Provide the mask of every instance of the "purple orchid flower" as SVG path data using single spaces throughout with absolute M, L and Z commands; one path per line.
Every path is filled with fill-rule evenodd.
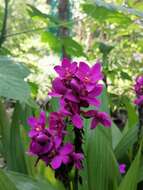
M 96 97 L 100 95 L 103 89 L 103 85 L 101 84 L 94 84 L 94 89 L 93 87 L 92 91 L 88 92 L 83 83 L 84 82 L 78 81 L 80 80 L 73 79 L 71 82 L 71 87 L 73 91 L 76 91 L 76 95 L 79 100 L 81 104 L 82 107 L 83 103 L 83 102 L 87 104 L 84 105 L 89 105 L 85 107 L 88 107 L 90 105 L 94 106 L 99 107 L 101 103 L 101 101 L 96 98 Z
M 143 105 L 143 76 L 139 76 L 136 78 L 136 82 L 134 86 L 134 89 L 137 97 L 134 101 L 135 104 L 139 106 L 142 105 Z
M 137 105 L 143 105 L 143 95 L 141 96 L 140 96 L 134 100 L 134 103 Z
M 136 84 L 134 86 L 135 91 L 137 95 L 138 96 L 143 95 L 143 76 L 138 76 L 136 79 Z
M 32 155 L 36 156 L 34 155 L 41 156 L 43 154 L 45 154 L 49 152 L 51 150 L 52 146 L 52 145 L 48 139 L 47 141 L 43 143 L 44 142 L 41 143 L 36 140 L 32 140 L 30 144 L 29 152 L 27 152 L 31 155 Z
M 62 60 L 62 62 L 61 66 L 55 66 L 54 68 L 55 70 L 59 75 L 61 79 L 65 79 L 68 80 L 72 79 L 73 75 L 74 76 L 77 69 L 77 63 L 75 62 L 71 62 L 69 59 L 65 58 Z
M 75 168 L 80 169 L 84 168 L 83 167 L 82 162 L 84 158 L 84 155 L 81 153 L 77 153 L 73 152 L 72 156 L 74 161 Z
M 63 137 L 67 134 L 67 131 L 65 129 L 66 126 L 65 125 L 63 114 L 60 112 L 54 112 L 50 113 L 50 114 L 48 122 L 49 120 L 48 124 L 49 122 L 49 128 L 47 129 L 49 133 L 52 137 L 56 148 L 57 148 L 61 145 Z
M 74 147 L 71 143 L 67 143 L 62 147 L 61 147 L 58 153 L 59 154 L 55 156 L 51 162 L 51 166 L 53 169 L 57 169 L 63 164 L 68 164 L 70 161 L 70 156 L 74 149 Z
M 80 112 L 79 105 L 77 103 L 68 101 L 67 103 L 64 99 L 61 99 L 60 104 L 61 105 L 60 112 L 64 113 L 66 116 L 70 116 L 72 122 L 75 127 L 80 129 L 83 128 L 83 120 L 81 116 L 80 117 Z
M 76 96 L 75 96 L 73 91 L 72 90 L 67 88 L 64 83 L 60 78 L 57 78 L 53 81 L 52 86 L 52 91 L 53 92 L 47 93 L 53 97 L 59 97 L 64 98 L 71 101 L 76 102 L 78 102 L 78 100 Z
M 44 130 L 45 129 L 46 121 L 46 116 L 45 112 L 41 111 L 39 118 L 33 117 L 33 116 L 28 118 L 28 121 L 27 121 L 29 125 L 30 127 L 31 125 L 31 129 L 29 133 L 29 137 L 31 137 L 31 138 L 39 134 L 39 132 Z
M 126 165 L 124 164 L 119 164 L 119 170 L 121 174 L 124 174 L 126 171 Z
M 95 85 L 99 80 L 103 79 L 103 75 L 101 71 L 101 65 L 100 63 L 96 63 L 95 65 L 90 68 L 86 63 L 82 62 L 80 62 L 79 67 L 76 73 L 76 77 L 81 80 L 84 84 L 88 92 L 92 91 L 94 89 Z
M 86 118 L 93 118 L 91 122 L 91 124 L 90 128 L 92 129 L 96 128 L 99 124 L 101 124 L 106 127 L 111 127 L 112 122 L 111 121 L 110 117 L 109 116 L 106 112 L 99 112 L 96 110 L 90 110 L 88 111 L 81 111 L 82 115 Z

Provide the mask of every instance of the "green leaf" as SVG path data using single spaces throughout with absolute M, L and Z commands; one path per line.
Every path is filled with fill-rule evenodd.
M 62 49 L 62 43 L 60 39 L 56 36 L 50 32 L 46 31 L 42 33 L 41 38 L 42 42 L 44 42 L 48 43 L 49 47 L 55 52 L 57 53 L 61 53 Z
M 17 190 L 57 190 L 49 183 L 47 182 L 49 181 L 45 181 L 41 179 L 34 179 L 28 176 L 24 175 L 20 173 L 12 172 L 5 171 L 5 173 L 9 178 L 15 185 L 17 188 Z M 10 190 L 12 189 L 7 189 Z
M 22 138 L 20 132 L 20 127 L 23 127 L 20 124 L 21 120 L 22 110 L 21 105 L 17 102 L 15 106 L 14 112 L 12 118 L 10 134 L 10 161 L 11 163 L 9 167 L 10 170 L 22 173 L 28 174 L 28 171 L 25 158 L 25 151 L 23 145 Z
M 129 8 L 125 6 L 120 6 L 113 3 L 107 3 L 104 1 L 95 0 L 95 3 L 97 6 L 105 8 L 110 11 L 117 11 L 122 13 L 126 15 L 127 14 L 129 14 L 134 15 L 139 17 L 143 17 L 143 13 L 142 12 L 137 10 L 138 9 Z
M 135 107 L 131 102 L 132 101 L 128 99 L 130 98 L 124 97 L 123 99 L 123 103 L 124 103 L 128 113 L 128 128 L 135 127 L 133 126 L 137 125 L 138 121 L 138 117 Z
M 42 33 L 41 38 L 42 42 L 47 42 L 50 48 L 56 53 L 57 53 L 61 54 L 63 46 L 65 51 L 68 56 L 72 57 L 77 56 L 75 57 L 85 56 L 86 58 L 86 55 L 84 54 L 82 46 L 77 42 L 71 38 L 69 37 L 67 37 L 61 38 L 51 33 L 51 32 L 46 31 Z
M 112 149 L 111 130 L 106 128 L 102 126 L 98 126 L 96 129 L 92 130 L 90 128 L 90 120 L 85 120 L 85 127 L 84 131 L 85 137 L 85 142 L 84 147 L 85 157 L 84 168 L 82 172 L 81 170 L 81 175 L 83 178 L 83 185 L 80 186 L 80 190 L 87 190 L 85 189 L 91 190 L 95 190 L 95 188 L 98 190 L 109 190 L 113 189 L 117 186 L 118 180 L 120 176 L 118 169 L 118 164 L 115 157 Z M 107 95 L 106 88 L 104 88 L 104 90 L 100 98 L 102 102 L 101 110 L 104 111 L 109 112 Z
M 108 45 L 102 42 L 98 42 L 100 51 L 101 51 L 101 53 L 105 54 L 103 55 L 108 55 L 110 52 L 114 47 L 115 46 Z
M 56 112 L 59 108 L 59 98 L 51 98 L 49 102 L 49 110 L 47 111 L 52 112 Z
M 117 145 L 115 149 L 115 154 L 117 158 L 118 159 L 122 158 L 132 146 L 137 140 L 138 128 L 136 125 L 135 127 L 133 127 L 127 131 L 125 135 L 122 137 L 120 141 Z
M 107 90 L 105 85 L 104 84 L 104 88 L 102 93 L 100 97 L 99 98 L 101 101 L 100 111 L 107 112 L 109 114 L 110 114 L 109 103 L 108 99 L 108 95 Z M 104 132 L 108 137 L 108 139 L 112 145 L 112 143 L 111 128 L 103 128 Z
M 139 165 L 140 167 L 141 151 L 141 146 L 136 156 L 134 161 L 132 163 L 127 173 L 123 179 L 122 180 L 120 185 L 117 190 L 125 190 L 129 189 L 130 190 L 136 190 L 137 188 L 138 179 L 140 170 L 140 169 Z
M 101 129 L 103 128 L 100 126 L 98 126 L 95 130 L 90 132 L 90 136 L 88 142 L 88 146 L 86 158 L 87 160 L 88 183 L 89 189 L 90 190 L 94 190 L 95 188 L 99 190 L 110 190 L 115 188 L 117 184 L 117 180 L 119 176 L 118 165 L 115 157 L 112 150 L 110 143 Z
M 140 167 L 140 171 L 138 181 L 139 182 L 143 181 L 143 165 L 141 161 Z
M 64 47 L 67 54 L 68 55 L 72 57 L 77 56 L 75 57 L 85 56 L 86 58 L 86 55 L 84 54 L 82 46 L 77 42 L 71 38 L 70 37 L 66 37 L 62 39 L 63 47 Z
M 27 4 L 28 8 L 28 12 L 31 17 L 39 17 L 41 19 L 47 20 L 48 19 L 52 22 L 56 24 L 59 24 L 60 20 L 59 22 L 58 18 L 55 17 L 48 14 L 46 14 L 40 11 L 40 10 L 33 6 L 29 4 Z
M 30 94 L 30 89 L 28 85 L 24 80 L 24 78 L 28 76 L 29 72 L 29 70 L 23 65 L 19 63 L 15 63 L 15 61 L 7 57 L 0 57 L 0 92 L 0 96 L 11 99 L 20 100 L 18 101 L 24 102 L 26 101 Z
M 6 112 L 6 109 L 4 104 L 1 100 L 0 102 L 0 131 L 1 139 L 2 147 L 2 151 L 3 157 L 4 157 L 6 161 L 8 166 L 9 166 L 10 162 L 9 159 L 10 161 L 10 122 Z
M 111 132 L 112 134 L 112 144 L 113 150 L 115 148 L 121 139 L 123 135 L 122 134 L 118 127 L 112 122 Z
M 15 185 L 9 178 L 6 174 L 5 176 L 5 174 L 0 168 L 0 189 L 3 190 L 18 190 Z
M 123 71 L 121 71 L 120 75 L 121 73 L 121 78 L 132 81 L 132 77 L 127 73 Z
M 96 5 L 92 4 L 83 4 L 82 7 L 85 13 L 87 13 L 87 14 L 95 19 L 97 20 L 95 21 L 101 22 L 109 20 L 107 21 L 111 23 L 116 23 L 121 24 L 126 26 L 130 24 L 131 24 L 132 21 L 131 21 L 130 17 L 127 16 L 115 9 L 110 9 L 104 6 L 101 6 L 97 4 Z

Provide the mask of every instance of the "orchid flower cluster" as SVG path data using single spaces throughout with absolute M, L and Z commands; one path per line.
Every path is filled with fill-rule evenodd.
M 139 105 L 143 105 L 143 76 L 139 76 L 136 78 L 136 82 L 134 86 L 134 90 L 136 94 L 137 97 L 134 101 L 135 104 L 139 106 Z
M 111 127 L 111 120 L 107 113 L 98 111 L 99 106 L 101 105 L 101 101 L 97 97 L 102 94 L 103 86 L 100 82 L 103 78 L 103 75 L 101 69 L 101 64 L 97 62 L 96 64 L 90 67 L 84 62 L 79 62 L 79 64 L 68 59 L 64 58 L 62 61 L 61 65 L 56 66 L 54 68 L 58 75 L 52 82 L 52 89 L 49 95 L 53 97 L 59 97 L 59 110 L 56 112 L 51 112 L 46 120 L 46 114 L 42 111 L 40 114 L 39 118 L 31 117 L 28 120 L 28 124 L 32 127 L 29 133 L 29 137 L 31 138 L 29 153 L 30 154 L 38 157 L 38 160 L 42 160 L 48 165 L 56 171 L 64 167 L 65 168 L 67 167 L 72 168 L 81 169 L 83 166 L 82 162 L 84 158 L 84 154 L 82 149 L 82 145 L 83 141 L 82 139 L 84 123 L 84 118 L 91 118 L 91 123 L 90 128 L 92 129 L 96 128 L 98 124 L 100 124 L 106 127 Z M 75 137 L 74 142 L 66 141 L 65 137 L 70 134 L 68 129 L 69 125 L 72 126 L 73 132 Z M 91 105 L 93 109 L 89 109 Z

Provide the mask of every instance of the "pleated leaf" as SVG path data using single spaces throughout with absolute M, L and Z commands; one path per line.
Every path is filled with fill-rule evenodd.
M 0 138 L 2 146 L 1 153 L 6 161 L 8 167 L 10 164 L 10 122 L 6 112 L 6 109 L 4 104 L 1 100 L 0 103 L 0 130 L 1 140 Z
M 14 112 L 12 118 L 11 128 L 10 133 L 10 164 L 9 169 L 14 171 L 27 174 L 28 172 L 28 171 L 25 158 L 25 152 L 23 144 L 22 139 L 20 132 L 20 127 L 23 127 L 20 124 L 21 120 L 22 110 L 21 105 L 17 102 L 15 106 Z
M 122 158 L 132 146 L 137 140 L 138 128 L 139 127 L 135 126 L 128 130 L 128 132 L 123 136 L 118 144 L 115 149 L 115 154 L 117 158 L 118 159 Z
M 0 189 L 3 190 L 18 190 L 15 185 L 9 178 L 1 169 L 0 172 Z
M 140 164 L 141 152 L 141 147 L 137 154 L 137 157 L 136 155 L 134 162 L 133 160 L 132 164 L 129 169 L 127 173 L 123 179 L 120 185 L 117 190 L 135 190 L 137 189 L 137 185 L 140 172 L 140 166 L 139 168 Z
M 110 128 L 106 128 L 102 126 L 97 126 L 96 129 L 90 129 L 90 120 L 86 120 L 85 123 L 84 134 L 85 132 L 85 141 L 84 145 L 85 157 L 84 168 L 82 172 L 81 170 L 81 175 L 83 179 L 83 185 L 80 185 L 80 190 L 110 190 L 114 190 L 116 187 L 120 176 L 117 162 L 112 149 L 112 139 L 111 130 Z M 108 100 L 107 95 L 105 87 L 104 90 L 100 98 L 102 102 L 101 110 L 109 113 Z
M 93 131 L 91 131 L 89 141 L 88 139 L 87 159 L 87 166 L 88 178 L 88 182 L 89 190 L 111 190 L 115 189 L 116 185 L 117 185 L 117 181 L 119 174 L 118 168 L 118 164 L 117 163 L 111 147 L 110 143 L 104 133 L 101 126 L 99 126 Z
M 9 178 L 13 183 L 16 187 L 17 188 L 16 190 L 57 190 L 47 181 L 45 181 L 41 179 L 34 179 L 25 175 L 21 174 L 22 173 L 10 172 L 6 172 L 4 173 L 8 176 L 6 177 Z M 10 189 L 6 189 L 7 190 L 14 190 L 16 189 L 14 189 L 8 188 Z M 4 189 L 1 190 L 6 190 Z

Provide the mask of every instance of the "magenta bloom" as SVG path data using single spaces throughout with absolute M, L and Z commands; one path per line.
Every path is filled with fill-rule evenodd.
M 79 105 L 74 102 L 68 102 L 63 99 L 61 99 L 60 104 L 61 105 L 60 112 L 65 114 L 66 116 L 70 116 L 71 120 L 71 121 L 75 127 L 80 129 L 83 128 L 83 120 L 81 116 L 80 117 L 80 112 Z
M 134 100 L 134 103 L 137 105 L 143 105 L 143 95 L 141 96 L 140 96 Z
M 79 100 L 80 104 L 79 106 L 85 107 L 87 106 L 84 106 L 85 104 L 88 105 L 87 108 L 90 104 L 91 105 L 99 107 L 101 102 L 96 97 L 100 95 L 103 89 L 103 85 L 101 84 L 94 84 L 94 87 L 89 93 L 85 87 L 84 83 L 76 79 L 73 79 L 71 82 L 71 87 L 74 92 L 76 92 L 76 96 Z M 84 105 L 83 104 L 84 101 Z
M 139 76 L 136 78 L 136 82 L 134 86 L 135 91 L 138 96 L 141 95 L 143 95 L 143 76 Z
M 44 160 L 45 164 L 55 170 L 55 176 L 59 176 L 59 179 L 63 179 L 63 183 L 68 179 L 62 178 L 66 176 L 64 174 L 62 177 L 61 171 L 67 173 L 71 171 L 74 166 L 77 169 L 82 169 L 84 156 L 82 145 L 83 141 L 83 136 L 84 132 L 83 129 L 84 125 L 83 118 L 91 118 L 91 129 L 96 128 L 100 124 L 110 128 L 111 124 L 111 119 L 107 113 L 98 111 L 97 108 L 100 106 L 101 102 L 98 98 L 99 95 L 101 95 L 103 89 L 103 85 L 98 82 L 103 78 L 103 76 L 100 63 L 96 63 L 94 66 L 90 67 L 85 63 L 81 61 L 78 66 L 78 64 L 66 58 L 65 57 L 62 61 L 61 65 L 59 65 L 54 68 L 58 75 L 52 82 L 52 88 L 49 94 L 53 97 L 59 97 L 59 109 L 55 112 L 49 113 L 48 121 L 46 118 L 46 114 L 43 112 L 41 112 L 39 118 L 31 117 L 28 120 L 28 124 L 32 127 L 29 133 L 29 137 L 31 138 L 29 150 L 29 154 L 36 156 L 38 160 L 36 163 L 40 160 Z M 71 134 L 69 133 L 74 133 L 74 139 L 69 142 L 67 140 Z M 88 110 L 89 106 L 92 106 L 92 110 Z
M 75 168 L 80 169 L 84 168 L 83 167 L 82 164 L 83 158 L 84 160 L 84 155 L 81 153 L 77 153 L 73 152 L 72 156 L 74 161 Z
M 135 104 L 138 105 L 143 105 L 143 76 L 139 76 L 136 78 L 136 82 L 134 86 L 134 90 L 136 94 L 137 97 L 134 101 Z
M 54 67 L 55 71 L 59 74 L 60 78 L 63 79 L 69 80 L 74 76 L 77 69 L 77 63 L 75 62 L 71 62 L 69 59 L 65 58 L 62 60 L 62 63 L 60 67 L 59 65 Z
M 51 163 L 52 168 L 54 169 L 58 169 L 62 164 L 62 163 L 64 164 L 68 164 L 71 160 L 70 161 L 70 156 L 74 149 L 74 147 L 71 143 L 67 143 L 62 147 L 61 147 L 58 153 L 58 155 L 56 155 L 53 159 Z
M 46 123 L 46 116 L 45 112 L 42 111 L 40 114 L 39 118 L 33 117 L 29 117 L 27 123 L 28 121 L 29 126 L 31 126 L 31 132 L 30 130 L 29 135 L 31 138 L 37 135 L 37 133 L 38 135 L 41 130 L 42 132 L 45 127 Z
M 91 130 L 92 129 L 96 128 L 99 124 L 101 124 L 106 127 L 111 127 L 112 121 L 111 123 L 111 118 L 109 116 L 106 112 L 99 112 L 96 110 L 90 110 L 88 111 L 83 111 L 81 112 L 82 114 L 85 118 L 92 118 L 91 124 L 90 128 L 91 126 Z
M 86 87 L 87 91 L 89 91 L 89 92 L 94 89 L 95 85 L 99 80 L 103 79 L 103 75 L 101 71 L 101 65 L 100 63 L 96 63 L 95 65 L 90 68 L 86 63 L 82 62 L 80 62 L 79 67 L 77 71 L 76 76 L 78 78 L 83 82 Z
M 119 170 L 121 174 L 124 174 L 126 171 L 126 165 L 124 164 L 120 164 L 119 166 Z

